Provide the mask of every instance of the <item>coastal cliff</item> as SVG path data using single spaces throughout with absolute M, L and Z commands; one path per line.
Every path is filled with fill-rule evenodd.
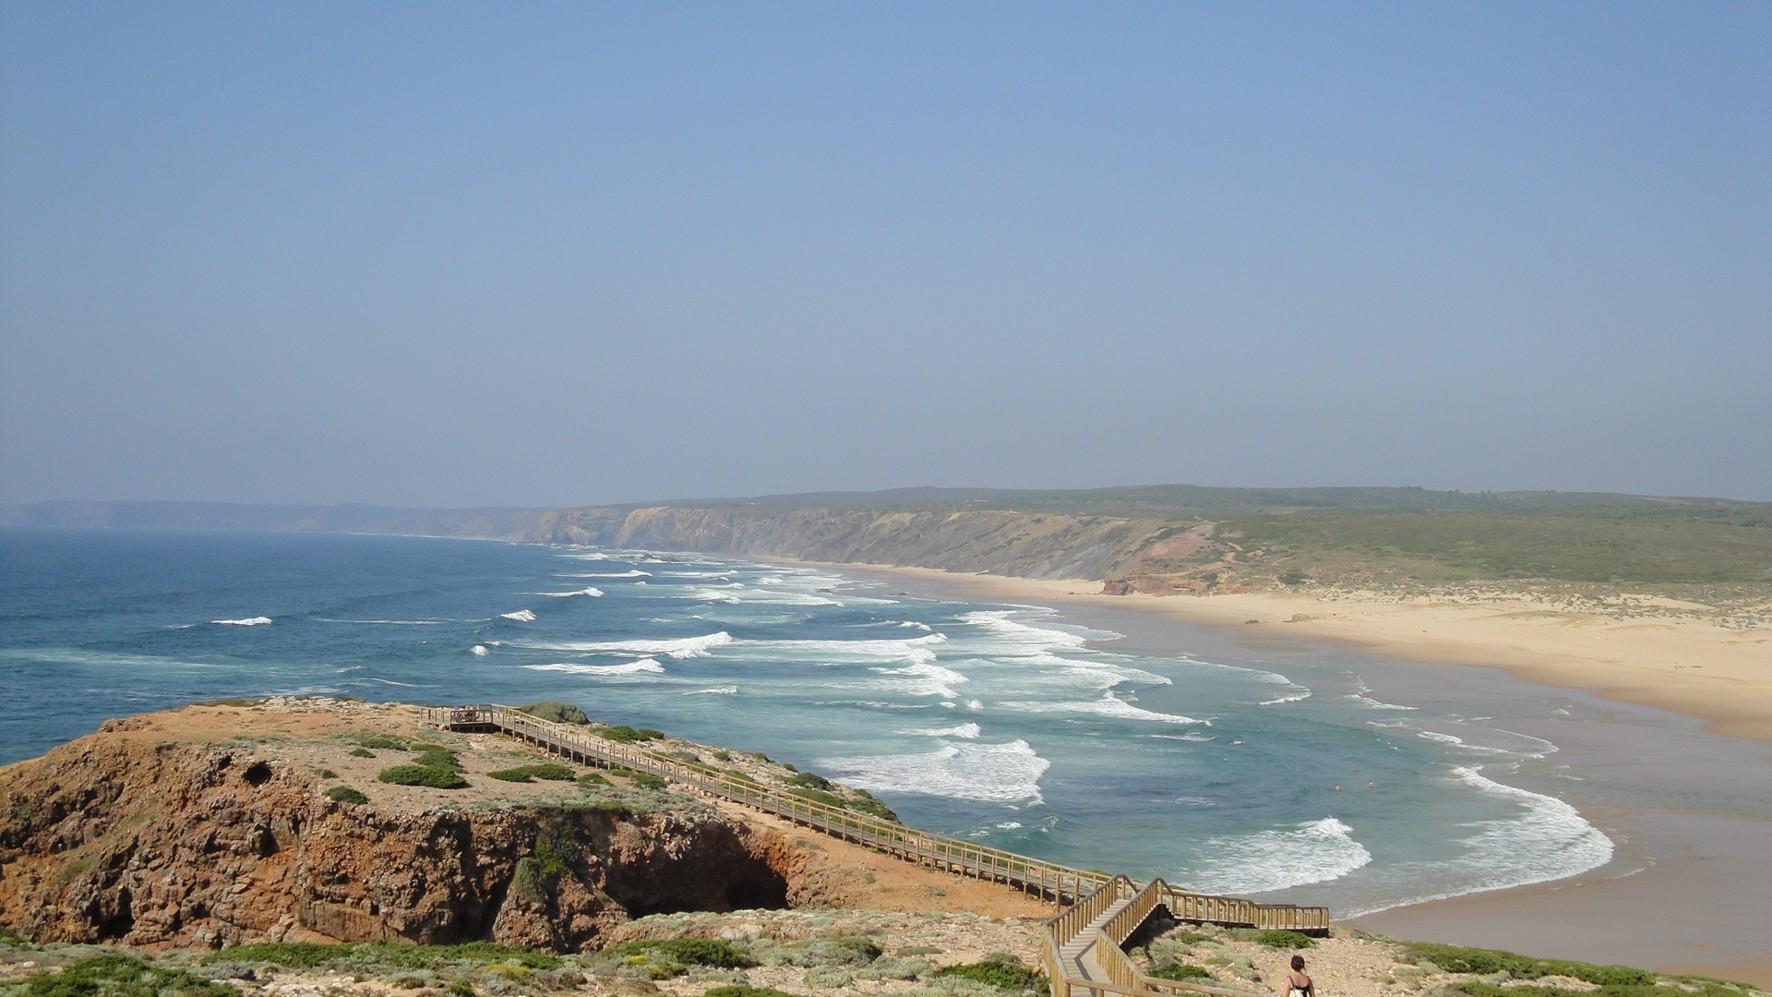
M 1103 578 L 1121 573 L 1167 525 L 1163 519 L 1033 513 L 1010 510 L 953 510 L 786 508 L 767 506 L 660 506 L 552 510 L 542 514 L 524 539 L 635 548 L 681 549 L 751 557 L 778 557 L 837 562 L 891 564 L 1038 578 Z
M 591 787 L 506 783 L 485 774 L 511 762 L 506 743 L 476 751 L 461 743 L 464 788 L 452 790 L 384 784 L 373 776 L 418 743 L 382 731 L 418 731 L 411 708 L 314 700 L 278 708 L 201 707 L 117 720 L 38 759 L 0 768 L 0 923 L 41 942 L 98 942 L 207 948 L 264 940 L 459 942 L 481 940 L 561 951 L 592 944 L 632 918 L 658 913 L 789 907 L 826 901 L 819 870 L 782 835 L 671 792 L 632 790 L 593 775 Z

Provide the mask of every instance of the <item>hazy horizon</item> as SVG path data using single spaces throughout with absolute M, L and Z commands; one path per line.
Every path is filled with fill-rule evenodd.
M 753 6 L 494 8 L 452 4 L 306 8 L 9 4 L 0 14 L 0 501 L 89 500 L 540 507 L 914 486 L 1080 488 L 1172 481 L 1235 487 L 1405 484 L 1437 489 L 1603 491 L 1772 501 L 1772 59 L 1772 6 L 1744 4 L 1289 7 Z

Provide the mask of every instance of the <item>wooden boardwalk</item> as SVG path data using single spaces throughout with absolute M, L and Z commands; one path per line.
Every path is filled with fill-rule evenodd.
M 1269 904 L 1179 890 L 1159 879 L 1140 884 L 1124 876 L 1071 867 L 918 830 L 898 823 L 850 811 L 736 777 L 719 769 L 594 736 L 585 727 L 545 721 L 509 706 L 486 706 L 426 709 L 426 721 L 448 730 L 497 732 L 516 737 L 551 753 L 585 764 L 627 768 L 662 776 L 680 786 L 762 811 L 903 860 L 963 876 L 1004 883 L 1048 900 L 1064 909 L 1043 924 L 1043 961 L 1053 997 L 1124 995 L 1143 997 L 1184 993 L 1246 996 L 1246 992 L 1143 976 L 1122 947 L 1159 908 L 1180 920 L 1232 926 L 1325 933 L 1330 920 L 1327 908 Z

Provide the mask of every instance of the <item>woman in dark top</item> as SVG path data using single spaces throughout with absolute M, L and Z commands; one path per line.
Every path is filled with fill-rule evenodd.
M 1305 961 L 1302 955 L 1293 955 L 1290 962 L 1290 971 L 1287 975 L 1285 984 L 1281 991 L 1281 997 L 1314 997 L 1314 985 L 1310 976 L 1304 973 Z

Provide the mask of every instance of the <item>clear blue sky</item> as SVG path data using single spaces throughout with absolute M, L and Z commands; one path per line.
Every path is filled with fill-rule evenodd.
M 169 498 L 418 504 L 549 504 L 922 484 L 1051 487 L 1153 482 L 1589 489 L 1772 498 L 1772 3 L 924 4 L 12 3 L 0 4 L 0 499 Z

